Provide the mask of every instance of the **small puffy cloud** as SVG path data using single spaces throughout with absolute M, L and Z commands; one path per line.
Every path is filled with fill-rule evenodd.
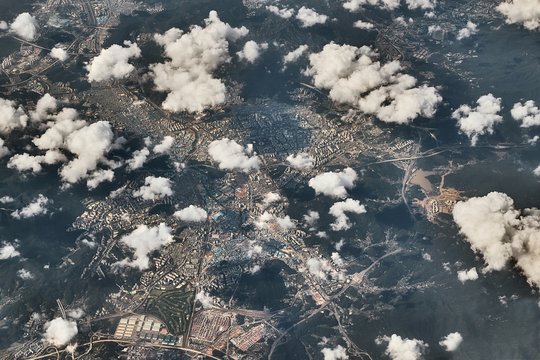
M 394 334 L 391 336 L 384 336 L 376 338 L 376 343 L 379 345 L 387 342 L 387 347 L 384 353 L 389 356 L 393 360 L 420 360 L 428 346 L 425 342 L 417 339 L 405 339 L 400 336 Z
M 198 301 L 201 305 L 202 307 L 206 309 L 215 307 L 213 304 L 214 299 L 208 293 L 201 290 L 201 291 L 197 293 L 195 297 L 195 301 Z
M 320 218 L 320 216 L 319 212 L 311 210 L 309 212 L 303 216 L 304 222 L 309 226 L 314 226 Z
M 477 25 L 470 21 L 468 21 L 466 27 L 461 29 L 456 36 L 457 40 L 461 40 L 470 37 L 478 32 Z
M 161 199 L 167 196 L 173 196 L 172 184 L 171 180 L 163 177 L 146 176 L 145 180 L 145 184 L 140 189 L 133 192 L 133 196 L 142 198 L 145 200 L 156 200 Z
M 390 10 L 394 10 L 400 6 L 400 0 L 343 0 L 343 7 L 348 10 L 352 12 L 358 11 L 365 5 L 370 5 L 375 6 L 382 9 Z
M 347 354 L 346 350 L 343 346 L 339 345 L 338 345 L 334 348 L 323 348 L 321 351 L 322 355 L 323 353 L 324 360 L 346 360 L 350 358 Z
M 213 77 L 213 72 L 218 69 L 221 65 L 230 61 L 229 50 L 229 41 L 235 41 L 247 35 L 249 31 L 245 27 L 239 28 L 234 28 L 219 19 L 217 12 L 211 11 L 205 22 L 205 28 L 196 25 L 191 27 L 189 32 L 185 33 L 177 28 L 172 28 L 162 35 L 156 33 L 155 38 L 157 43 L 164 47 L 164 54 L 169 59 L 165 62 L 151 65 L 151 74 L 157 91 L 167 92 L 167 97 L 161 106 L 166 110 L 177 112 L 185 111 L 192 112 L 201 112 L 209 108 L 223 104 L 226 96 L 226 87 L 222 81 Z
M 328 260 L 324 259 L 314 258 L 310 258 L 306 263 L 307 268 L 310 273 L 316 277 L 322 280 L 327 280 L 329 275 L 333 279 L 340 281 L 343 281 L 345 278 L 345 274 L 341 271 L 336 271 L 332 266 Z
M 87 180 L 87 187 L 90 189 L 94 189 L 98 187 L 101 183 L 105 182 L 109 182 L 113 181 L 114 177 L 114 171 L 109 169 L 101 169 L 103 170 L 98 170 L 91 173 Z
M 63 180 L 69 183 L 75 183 L 81 179 L 86 178 L 89 172 L 95 170 L 99 162 L 103 160 L 106 153 L 110 150 L 113 143 L 113 134 L 110 123 L 106 121 L 99 121 L 76 130 L 67 136 L 65 143 L 65 148 L 77 157 L 68 163 L 60 170 L 60 174 Z
M 287 231 L 295 228 L 296 226 L 289 216 L 279 217 L 266 211 L 259 216 L 255 222 L 255 226 L 259 229 L 267 229 L 265 230 L 273 229 Z
M 500 270 L 504 269 L 511 259 L 515 262 L 515 266 L 521 270 L 531 286 L 540 287 L 540 209 L 532 208 L 523 210 L 515 209 L 513 200 L 507 194 L 496 192 L 492 192 L 482 197 L 474 197 L 456 204 L 453 211 L 453 217 L 461 232 L 469 243 L 473 251 L 482 254 L 486 264 L 485 271 Z
M 219 163 L 219 168 L 227 170 L 241 170 L 247 173 L 253 170 L 258 170 L 260 166 L 260 159 L 256 156 L 250 156 L 249 146 L 246 148 L 242 146 L 233 140 L 225 138 L 220 140 L 216 140 L 210 143 L 208 147 L 208 152 L 210 156 L 215 162 Z
M 352 25 L 356 28 L 367 30 L 375 28 L 373 24 L 369 22 L 365 22 L 361 20 L 358 20 Z
M 51 57 L 58 60 L 62 62 L 66 61 L 69 57 L 69 56 L 66 50 L 63 49 L 58 47 L 55 47 L 51 50 L 50 55 Z
M 428 10 L 432 9 L 436 6 L 437 2 L 437 0 L 405 0 L 405 2 L 408 8 L 412 10 L 417 9 Z
M 347 168 L 340 172 L 328 172 L 320 174 L 309 180 L 309 186 L 315 190 L 316 194 L 321 194 L 336 198 L 344 198 L 348 195 L 347 190 L 353 188 L 358 177 L 356 172 L 351 168 Z
M 197 206 L 189 205 L 189 206 L 181 210 L 175 212 L 173 216 L 183 221 L 188 222 L 202 222 L 206 221 L 208 216 L 207 211 Z
M 479 135 L 492 134 L 494 131 L 494 126 L 498 123 L 502 122 L 503 118 L 498 114 L 501 109 L 501 98 L 496 98 L 491 94 L 480 96 L 477 102 L 477 108 L 472 108 L 467 105 L 461 105 L 458 109 L 453 112 L 452 117 L 457 120 L 459 129 L 470 139 L 473 146 L 476 145 Z
M 263 200 L 263 205 L 265 208 L 274 203 L 281 201 L 282 198 L 278 193 L 274 192 L 269 192 L 265 194 Z
M 25 113 L 24 109 L 19 106 L 13 101 L 0 98 L 0 134 L 9 134 L 13 130 L 19 128 L 26 128 L 28 121 L 28 117 Z
M 47 93 L 46 93 L 37 102 L 35 111 L 31 112 L 30 115 L 32 121 L 41 121 L 47 118 L 49 112 L 56 110 L 57 106 L 57 101 L 54 97 Z
M 173 144 L 174 144 L 175 138 L 171 136 L 165 136 L 162 141 L 153 148 L 153 152 L 157 154 L 161 154 L 166 153 L 170 150 Z
M 49 150 L 43 155 L 39 155 L 33 156 L 26 153 L 20 154 L 16 154 L 9 159 L 7 166 L 9 168 L 15 169 L 20 172 L 27 171 L 31 171 L 34 173 L 39 173 L 42 169 L 42 164 L 53 164 L 67 160 L 65 156 L 61 152 L 57 150 Z
M 495 8 L 506 17 L 506 23 L 511 24 L 520 24 L 529 30 L 536 30 L 540 28 L 540 0 L 511 0 L 502 2 Z
M 52 116 L 53 120 L 46 123 L 48 129 L 40 136 L 33 139 L 33 143 L 41 150 L 57 149 L 65 146 L 65 142 L 68 135 L 80 129 L 86 125 L 86 121 L 78 119 L 78 114 L 76 110 L 72 108 L 64 108 L 57 115 Z M 32 114 L 35 120 L 41 120 L 46 116 L 42 108 L 40 112 L 37 111 Z M 52 101 L 50 101 L 49 107 L 46 111 L 48 112 L 52 105 Z
M 5 21 L 0 21 L 0 30 L 8 30 L 9 28 L 9 26 L 7 22 Z
M 37 198 L 34 199 L 31 203 L 19 210 L 17 210 L 11 213 L 11 217 L 18 219 L 22 219 L 34 217 L 40 215 L 46 214 L 48 211 L 47 206 L 50 202 L 49 199 L 42 194 L 39 194 Z
M 28 41 L 33 41 L 37 36 L 37 29 L 38 31 L 37 21 L 34 17 L 27 12 L 19 14 L 11 24 L 10 27 L 10 31 L 14 33 L 21 38 Z
M 0 249 L 0 260 L 4 260 L 20 256 L 20 252 L 17 250 L 16 243 L 15 245 L 6 242 L 6 243 L 1 244 Z
M 127 41 L 123 44 L 127 46 L 125 47 L 115 44 L 106 49 L 102 49 L 99 55 L 93 58 L 86 67 L 88 73 L 87 77 L 89 82 L 99 82 L 114 79 L 121 79 L 127 77 L 135 68 L 128 60 L 138 58 L 141 56 L 141 51 L 137 44 Z
M 292 17 L 295 13 L 294 9 L 286 8 L 277 8 L 279 7 L 272 5 L 268 5 L 270 6 L 266 6 L 266 9 L 272 13 L 284 19 L 288 19 Z
M 312 156 L 307 153 L 302 152 L 295 155 L 289 155 L 286 159 L 292 167 L 296 169 L 301 170 L 311 169 L 314 165 L 315 160 Z
M 29 271 L 23 268 L 17 271 L 17 276 L 22 279 L 25 280 L 29 280 L 34 278 L 34 275 Z
M 302 6 L 298 11 L 296 18 L 302 23 L 302 27 L 306 28 L 307 27 L 311 27 L 318 24 L 324 24 L 328 20 L 328 16 L 318 13 L 313 9 Z
M 4 146 L 4 140 L 0 138 L 0 158 L 2 158 L 10 154 L 10 150 L 6 147 L 8 146 Z
M 451 352 L 455 351 L 460 346 L 463 341 L 463 339 L 462 335 L 458 332 L 454 332 L 449 334 L 442 339 L 439 343 L 446 351 Z
M 382 121 L 391 123 L 406 124 L 420 116 L 428 118 L 433 117 L 439 104 L 443 100 L 436 88 L 425 85 L 418 86 L 416 78 L 400 72 L 402 68 L 399 61 L 392 61 L 383 65 L 373 59 L 378 55 L 369 47 L 365 46 L 358 48 L 354 46 L 331 43 L 324 46 L 322 52 L 310 54 L 310 66 L 305 73 L 312 77 L 314 86 L 321 89 L 329 90 L 329 97 L 336 102 L 350 105 L 367 114 L 374 114 Z
M 462 270 L 457 272 L 458 278 L 460 282 L 464 283 L 467 281 L 473 281 L 477 280 L 479 276 L 478 275 L 476 268 L 472 267 L 474 268 L 472 268 L 468 270 Z
M 143 166 L 147 159 L 150 154 L 150 151 L 146 148 L 142 148 L 144 149 L 134 151 L 132 158 L 127 161 L 126 163 L 128 171 L 133 171 L 133 170 L 141 168 Z
M 519 102 L 514 105 L 511 111 L 511 115 L 513 119 L 521 123 L 521 127 L 526 128 L 534 126 L 540 126 L 540 109 L 538 108 L 533 100 L 529 100 L 524 103 Z
M 536 176 L 540 176 L 540 164 L 538 167 L 533 170 L 533 174 Z
M 337 202 L 332 205 L 329 211 L 329 214 L 335 217 L 335 221 L 331 225 L 332 230 L 335 231 L 348 230 L 352 226 L 346 213 L 362 214 L 367 212 L 365 206 L 360 204 L 358 200 L 348 199 L 341 202 Z
M 240 60 L 244 60 L 250 63 L 254 63 L 259 57 L 261 52 L 269 47 L 267 43 L 258 44 L 254 41 L 249 41 L 245 43 L 245 44 L 242 50 L 236 53 Z
M 284 64 L 293 63 L 297 61 L 308 49 L 308 45 L 304 44 L 286 54 L 283 59 Z
M 49 344 L 54 346 L 59 347 L 66 345 L 70 340 L 78 334 L 78 330 L 76 322 L 72 320 L 67 320 L 59 317 L 47 322 L 44 326 L 45 332 L 43 336 L 45 342 Z
M 14 198 L 8 195 L 6 195 L 1 197 L 0 198 L 0 202 L 1 204 L 5 204 L 10 203 L 14 201 Z
M 140 225 L 131 233 L 122 237 L 119 241 L 126 245 L 134 251 L 133 260 L 125 259 L 117 263 L 118 266 L 127 266 L 137 268 L 140 270 L 145 270 L 149 268 L 150 261 L 149 256 L 152 252 L 156 251 L 173 242 L 172 230 L 164 223 L 162 223 L 157 226 L 149 227 L 146 225 Z
M 67 311 L 67 316 L 73 319 L 79 319 L 83 317 L 85 315 L 84 310 L 83 310 L 80 308 L 77 308 Z

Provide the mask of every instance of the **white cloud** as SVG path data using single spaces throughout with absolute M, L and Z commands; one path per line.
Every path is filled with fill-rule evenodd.
M 351 224 L 347 215 L 346 216 L 346 212 L 357 214 L 362 214 L 367 212 L 365 206 L 360 204 L 359 200 L 347 199 L 345 201 L 339 202 L 334 203 L 329 210 L 329 214 L 335 217 L 335 221 L 331 225 L 332 230 L 335 231 L 347 230 L 351 228 Z
M 343 5 L 344 8 L 352 12 L 355 12 L 361 9 L 365 5 L 369 5 L 376 6 L 383 9 L 390 10 L 394 10 L 400 6 L 400 0 L 341 0 L 344 2 Z
M 540 176 L 540 164 L 538 167 L 533 170 L 533 174 L 536 176 Z
M 320 216 L 319 212 L 311 210 L 309 212 L 303 216 L 304 222 L 309 226 L 314 226 L 320 218 Z
M 286 8 L 279 8 L 273 5 L 269 5 L 271 6 L 266 6 L 266 9 L 272 13 L 282 18 L 287 19 L 291 18 L 294 14 L 295 13 L 294 9 Z
M 171 228 L 164 223 L 162 223 L 157 226 L 149 227 L 146 225 L 140 225 L 131 233 L 122 237 L 120 241 L 134 251 L 133 260 L 125 259 L 115 264 L 119 266 L 127 266 L 137 268 L 140 270 L 148 269 L 150 261 L 149 256 L 152 252 L 156 251 L 173 242 L 173 237 L 171 233 Z
M 174 137 L 170 136 L 165 136 L 162 141 L 162 142 L 153 147 L 153 152 L 157 154 L 161 154 L 169 152 L 169 151 L 174 143 L 175 139 Z
M 344 260 L 343 260 L 338 252 L 332 252 L 331 257 L 332 261 L 335 265 L 339 267 L 343 267 L 344 265 Z
M 307 50 L 308 50 L 309 46 L 304 44 L 286 54 L 283 59 L 284 64 L 296 62 Z
M 470 21 L 468 21 L 466 27 L 461 29 L 456 36 L 457 40 L 461 40 L 470 37 L 478 32 L 477 25 Z
M 436 88 L 425 85 L 417 86 L 417 80 L 412 76 L 401 73 L 401 64 L 396 60 L 383 65 L 378 61 L 372 60 L 378 55 L 370 47 L 364 46 L 360 48 L 354 46 L 331 43 L 324 46 L 322 52 L 310 54 L 310 66 L 305 74 L 312 76 L 314 85 L 318 88 L 330 90 L 329 97 L 337 102 L 351 105 L 368 114 L 374 114 L 382 121 L 403 124 L 408 123 L 420 116 L 430 118 L 435 114 L 438 105 L 442 100 Z
M 57 100 L 52 96 L 48 93 L 46 93 L 37 102 L 35 111 L 31 112 L 30 115 L 32 121 L 41 121 L 47 118 L 48 113 L 57 109 Z
M 3 139 L 0 138 L 0 158 L 2 158 L 10 154 L 10 150 L 6 147 L 8 146 L 4 146 L 5 143 Z
M 384 353 L 389 356 L 393 360 L 417 360 L 421 359 L 423 354 L 428 346 L 427 344 L 420 340 L 416 339 L 404 339 L 394 333 L 393 335 L 389 337 L 387 336 L 379 337 L 375 340 L 377 344 L 387 343 L 387 347 Z
M 102 49 L 99 55 L 93 58 L 86 67 L 88 73 L 87 77 L 89 82 L 99 82 L 114 79 L 121 79 L 126 77 L 136 68 L 128 62 L 131 59 L 139 58 L 141 55 L 141 51 L 137 44 L 127 41 L 123 43 L 126 47 L 116 44 L 111 45 L 110 48 Z
M 501 109 L 501 98 L 496 98 L 491 94 L 480 96 L 480 98 L 476 101 L 478 106 L 474 109 L 467 105 L 461 105 L 458 109 L 453 112 L 452 117 L 458 121 L 458 125 L 460 129 L 465 135 L 469 137 L 473 146 L 476 145 L 479 135 L 491 134 L 494 132 L 493 128 L 498 123 L 502 122 L 503 118 L 498 114 Z
M 76 322 L 72 320 L 66 320 L 60 317 L 59 317 L 47 322 L 44 326 L 45 332 L 43 336 L 46 343 L 59 347 L 66 345 L 70 340 L 78 334 L 78 330 Z
M 304 170 L 313 168 L 315 160 L 312 156 L 307 153 L 303 152 L 295 155 L 289 155 L 286 159 L 293 168 L 300 170 Z
M 540 0 L 511 0 L 502 2 L 495 8 L 506 17 L 506 23 L 511 24 L 522 24 L 527 30 L 537 30 L 540 26 Z
M 358 20 L 352 25 L 356 28 L 367 30 L 374 28 L 374 26 L 373 24 L 369 22 L 365 22 L 361 20 Z
M 25 280 L 29 280 L 34 278 L 34 275 L 29 271 L 23 268 L 17 271 L 17 276 L 22 279 Z
M 324 360 L 346 360 L 350 358 L 347 354 L 346 350 L 343 346 L 339 345 L 338 345 L 334 348 L 323 348 L 321 351 L 322 355 L 323 353 Z
M 296 226 L 289 216 L 279 217 L 266 211 L 260 215 L 254 223 L 257 228 L 262 229 L 279 229 L 283 231 L 287 231 L 295 228 Z
M 8 195 L 7 195 L 0 197 L 0 203 L 3 204 L 10 203 L 14 201 L 14 198 Z
M 173 216 L 183 221 L 188 222 L 202 222 L 206 221 L 208 215 L 207 211 L 197 206 L 189 205 L 189 206 L 181 210 L 174 212 Z
M 9 134 L 13 130 L 19 128 L 26 128 L 28 121 L 28 117 L 25 113 L 23 108 L 19 106 L 13 101 L 0 98 L 0 134 Z
M 195 301 L 199 301 L 202 307 L 206 309 L 215 307 L 213 304 L 214 299 L 207 293 L 202 290 L 196 294 Z
M 61 169 L 60 173 L 63 180 L 70 183 L 74 183 L 88 176 L 88 172 L 96 169 L 98 162 L 103 160 L 105 154 L 111 149 L 113 138 L 113 134 L 110 123 L 106 121 L 98 121 L 75 131 L 68 135 L 66 141 L 65 146 L 67 150 L 76 155 L 76 158 L 69 162 Z
M 262 51 L 268 49 L 268 44 L 266 43 L 259 44 L 254 41 L 250 41 L 246 42 L 242 50 L 236 53 L 240 60 L 244 60 L 250 63 L 254 63 L 259 57 Z
M 98 170 L 91 173 L 87 181 L 87 186 L 89 189 L 93 189 L 97 188 L 100 184 L 106 181 L 109 182 L 113 181 L 114 177 L 114 171 L 109 169 L 101 169 L 103 170 Z
M 267 192 L 264 196 L 263 201 L 263 205 L 265 208 L 274 203 L 282 200 L 282 198 L 278 193 L 274 192 Z
M 540 287 L 540 210 L 535 208 L 520 210 L 514 208 L 513 200 L 505 194 L 497 192 L 492 192 L 485 196 L 473 198 L 459 202 L 455 206 L 453 212 L 453 218 L 473 250 L 483 255 L 486 266 L 485 271 L 500 270 L 504 269 L 509 261 L 513 258 L 516 267 L 520 269 L 532 286 Z
M 461 344 L 463 340 L 463 339 L 462 335 L 458 332 L 454 332 L 449 334 L 442 339 L 439 343 L 446 351 L 451 352 L 455 351 Z
M 16 244 L 14 245 L 10 243 L 3 243 L 0 247 L 0 260 L 4 260 L 15 257 L 20 256 L 20 252 L 17 249 Z
M 5 21 L 0 21 L 0 30 L 7 30 L 9 27 L 8 23 Z
M 64 108 L 56 115 L 52 116 L 53 121 L 48 121 L 46 125 L 48 128 L 42 135 L 33 139 L 33 143 L 41 150 L 55 149 L 60 148 L 65 146 L 65 141 L 68 135 L 79 129 L 80 129 L 86 125 L 86 121 L 78 119 L 78 114 L 76 110 L 72 108 Z M 36 120 L 39 119 L 44 119 L 43 108 L 41 108 L 39 116 L 36 109 L 36 113 L 32 114 Z M 48 107 L 49 109 L 52 105 L 52 100 Z
M 79 319 L 83 317 L 85 315 L 84 310 L 83 310 L 80 308 L 77 308 L 67 311 L 67 316 L 68 316 L 73 319 Z
M 437 0 L 405 0 L 406 3 L 408 8 L 412 10 L 417 9 L 428 10 L 432 9 L 436 6 L 437 2 Z
M 321 194 L 336 198 L 344 198 L 348 195 L 346 190 L 353 188 L 358 177 L 356 172 L 351 168 L 347 168 L 340 172 L 328 172 L 320 174 L 309 180 L 309 186 L 315 190 L 316 194 Z
M 302 23 L 302 27 L 311 27 L 318 24 L 324 24 L 328 20 L 328 16 L 318 13 L 313 9 L 302 6 L 298 11 L 296 18 Z
M 10 31 L 14 33 L 21 38 L 28 41 L 32 41 L 36 38 L 38 29 L 37 24 L 37 20 L 31 15 L 27 12 L 19 14 L 11 24 L 10 27 Z
M 67 51 L 62 48 L 58 47 L 55 47 L 51 50 L 50 55 L 51 57 L 58 60 L 62 62 L 66 61 L 69 57 Z
M 150 154 L 150 151 L 146 148 L 142 148 L 144 149 L 134 151 L 132 158 L 127 161 L 126 163 L 128 171 L 133 171 L 133 170 L 141 168 L 143 166 L 147 159 Z
M 9 168 L 15 169 L 20 172 L 27 171 L 31 171 L 34 173 L 39 173 L 42 169 L 42 164 L 53 164 L 65 161 L 66 157 L 58 150 L 49 150 L 43 155 L 39 155 L 33 156 L 26 153 L 20 154 L 16 154 L 9 159 L 7 166 Z
M 29 204 L 25 207 L 19 210 L 17 210 L 11 213 L 11 216 L 17 219 L 21 219 L 34 217 L 40 215 L 46 214 L 48 211 L 47 206 L 49 203 L 49 199 L 40 193 L 37 198 L 36 198 Z
M 476 268 L 472 267 L 474 268 L 472 268 L 468 270 L 462 270 L 457 272 L 458 278 L 460 282 L 464 283 L 467 281 L 474 281 L 478 279 L 478 274 Z
M 140 189 L 133 192 L 133 196 L 137 197 L 141 197 L 146 200 L 154 200 L 161 199 L 167 196 L 173 196 L 172 184 L 171 180 L 161 177 L 147 176 L 145 179 L 145 184 Z
M 533 100 L 529 100 L 524 103 L 519 102 L 514 105 L 511 111 L 511 114 L 514 120 L 521 122 L 521 127 L 526 128 L 534 126 L 540 126 L 540 109 L 538 108 Z
M 156 34 L 155 39 L 157 43 L 164 47 L 164 53 L 171 60 L 158 64 L 154 64 L 150 67 L 156 90 L 169 93 L 161 106 L 167 110 L 177 112 L 183 111 L 194 112 L 201 112 L 206 109 L 225 103 L 226 88 L 222 81 L 213 77 L 212 73 L 221 65 L 230 61 L 228 45 L 230 41 L 235 41 L 247 35 L 248 31 L 245 27 L 239 28 L 234 28 L 219 19 L 217 12 L 211 11 L 205 22 L 206 27 L 192 26 L 189 32 L 185 33 L 176 28 L 172 28 L 162 35 Z
M 258 170 L 260 166 L 260 159 L 256 156 L 249 156 L 250 150 L 249 152 L 250 146 L 245 148 L 233 140 L 225 138 L 220 140 L 216 140 L 210 143 L 208 147 L 208 153 L 214 161 L 219 163 L 219 168 L 227 170 L 241 170 L 247 173 L 253 170 Z
M 308 271 L 313 275 L 322 280 L 326 280 L 329 276 L 334 279 L 341 281 L 345 280 L 345 275 L 343 271 L 335 271 L 327 259 L 310 258 L 306 263 Z

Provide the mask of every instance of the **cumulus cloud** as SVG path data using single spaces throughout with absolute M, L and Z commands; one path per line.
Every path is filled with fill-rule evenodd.
M 537 30 L 540 26 L 540 0 L 511 0 L 507 1 L 504 1 L 495 8 L 506 17 L 506 23 L 511 24 L 520 24 L 529 30 Z
M 259 57 L 262 51 L 268 49 L 268 44 L 266 43 L 259 44 L 254 41 L 249 41 L 245 43 L 245 44 L 242 50 L 236 53 L 240 60 L 244 60 L 250 63 L 254 63 Z
M 335 198 L 344 198 L 348 195 L 347 190 L 353 188 L 358 177 L 356 172 L 351 168 L 347 168 L 340 172 L 327 172 L 316 176 L 309 180 L 309 186 L 314 189 L 317 195 L 320 194 L 326 195 Z
M 37 32 L 38 28 L 37 21 L 34 17 L 27 12 L 19 14 L 11 24 L 10 27 L 10 31 L 14 33 L 21 38 L 28 41 L 33 41 L 37 36 Z
M 10 150 L 6 147 L 8 146 L 4 146 L 4 140 L 0 138 L 0 158 L 2 158 L 10 154 Z
M 376 343 L 380 345 L 380 344 L 387 343 L 387 347 L 384 353 L 389 356 L 393 360 L 417 360 L 421 359 L 428 345 L 422 341 L 417 339 L 408 339 L 394 334 L 391 336 L 384 336 L 376 338 Z
M 9 29 L 9 26 L 6 21 L 0 21 L 0 30 L 5 30 Z
M 456 36 L 457 40 L 461 40 L 470 37 L 478 32 L 477 25 L 470 21 L 468 21 L 466 27 L 461 29 Z
M 103 170 L 98 170 L 91 173 L 87 181 L 87 187 L 90 189 L 94 189 L 98 187 L 101 183 L 105 182 L 109 182 L 113 181 L 114 177 L 114 171 L 109 169 L 101 169 Z
M 540 164 L 538 167 L 533 170 L 533 174 L 536 176 L 540 176 Z
M 286 54 L 283 59 L 284 64 L 292 63 L 298 61 L 299 58 L 307 51 L 309 47 L 307 47 L 309 46 L 304 44 Z
M 9 159 L 7 166 L 9 168 L 15 169 L 20 172 L 27 171 L 32 171 L 33 173 L 37 173 L 41 172 L 42 168 L 42 164 L 54 164 L 66 160 L 65 156 L 60 152 L 56 150 L 48 150 L 45 155 L 38 155 L 34 156 L 27 153 L 20 154 L 16 154 Z
M 3 204 L 10 203 L 14 201 L 14 198 L 8 195 L 7 195 L 0 197 L 0 203 Z
M 336 271 L 331 265 L 328 260 L 324 259 L 314 258 L 310 258 L 306 263 L 308 271 L 313 275 L 318 278 L 322 280 L 327 280 L 329 275 L 333 279 L 341 281 L 345 280 L 345 274 L 341 271 Z
M 291 18 L 294 14 L 295 13 L 294 9 L 286 8 L 277 8 L 279 7 L 272 5 L 268 5 L 270 6 L 266 6 L 266 9 L 272 13 L 282 18 L 287 19 Z
M 374 26 L 373 24 L 369 22 L 365 22 L 361 20 L 358 20 L 352 25 L 356 28 L 367 30 L 374 28 Z
M 341 202 L 337 202 L 332 205 L 329 211 L 329 214 L 335 217 L 335 221 L 331 225 L 332 230 L 335 231 L 348 230 L 352 226 L 346 213 L 362 214 L 367 212 L 365 206 L 360 204 L 358 200 L 348 199 Z
M 463 339 L 462 335 L 458 332 L 454 332 L 449 334 L 442 339 L 439 343 L 446 351 L 451 352 L 455 351 L 461 344 L 463 340 Z
M 250 156 L 250 145 L 246 148 L 242 146 L 233 140 L 225 138 L 220 140 L 216 140 L 210 143 L 208 147 L 208 152 L 212 159 L 219 164 L 219 169 L 232 170 L 241 170 L 247 173 L 253 170 L 258 170 L 260 166 L 260 159 L 256 156 Z
M 533 100 L 529 100 L 524 103 L 519 102 L 514 105 L 511 111 L 511 115 L 513 119 L 521 123 L 521 127 L 526 128 L 534 126 L 540 126 L 540 109 L 538 108 Z
M 295 228 L 296 226 L 289 216 L 281 217 L 277 216 L 266 211 L 259 216 L 255 222 L 255 226 L 259 229 L 278 229 L 283 231 L 287 231 Z
M 474 269 L 474 267 L 468 270 L 462 270 L 457 272 L 458 278 L 460 282 L 464 283 L 467 281 L 474 281 L 478 279 L 478 274 L 475 267 Z
M 78 330 L 76 322 L 72 320 L 67 320 L 59 317 L 47 322 L 44 326 L 45 332 L 43 336 L 44 340 L 49 344 L 54 346 L 59 347 L 66 345 L 70 340 L 78 334 Z
M 307 27 L 311 27 L 318 24 L 324 24 L 328 20 L 328 16 L 318 13 L 313 9 L 302 6 L 298 11 L 296 18 L 302 23 L 302 27 L 306 28 Z
M 34 275 L 29 271 L 23 268 L 17 271 L 17 276 L 22 279 L 25 280 L 29 280 L 34 278 Z
M 48 211 L 47 206 L 49 203 L 49 199 L 42 194 L 39 194 L 37 198 L 34 199 L 31 203 L 19 210 L 17 210 L 11 213 L 11 216 L 17 219 L 22 219 L 34 217 L 40 215 L 46 214 Z
M 23 128 L 27 126 L 28 121 L 28 117 L 25 113 L 23 108 L 19 106 L 13 101 L 0 98 L 0 134 L 9 134 L 13 130 L 19 128 Z
M 196 301 L 200 302 L 201 306 L 206 309 L 215 307 L 213 304 L 213 298 L 207 293 L 202 290 L 196 294 L 195 301 Z
M 141 168 L 143 166 L 147 159 L 150 154 L 150 151 L 146 148 L 142 148 L 144 149 L 134 151 L 134 152 L 131 159 L 129 159 L 126 163 L 128 171 L 133 171 L 133 170 Z
M 173 237 L 171 233 L 172 229 L 164 223 L 160 223 L 158 226 L 150 227 L 146 225 L 140 225 L 133 231 L 129 234 L 124 236 L 119 241 L 133 250 L 133 260 L 125 259 L 117 263 L 118 266 L 127 266 L 137 268 L 140 270 L 148 269 L 150 261 L 149 256 L 152 252 L 156 251 L 173 242 Z
M 365 5 L 369 5 L 378 7 L 382 9 L 390 10 L 394 10 L 400 6 L 400 0 L 343 0 L 343 7 L 351 12 L 355 12 L 361 9 Z
M 142 198 L 145 200 L 154 200 L 161 199 L 167 196 L 172 196 L 174 192 L 173 193 L 172 187 L 172 183 L 169 179 L 162 177 L 147 176 L 145 179 L 145 184 L 140 189 L 133 192 L 133 196 Z
M 86 125 L 86 121 L 78 119 L 78 114 L 76 110 L 72 108 L 64 108 L 57 114 L 53 116 L 53 120 L 46 123 L 47 129 L 41 136 L 34 138 L 33 142 L 38 148 L 42 150 L 57 149 L 65 146 L 65 141 L 68 135 L 75 131 L 80 129 Z M 46 110 L 44 110 L 45 106 L 42 107 L 38 113 L 38 108 L 32 115 L 35 120 L 41 120 L 46 116 L 46 112 L 50 111 L 52 105 L 52 101 L 51 99 Z
M 36 104 L 36 108 L 35 111 L 31 112 L 30 115 L 32 121 L 41 121 L 46 119 L 49 112 L 56 110 L 57 106 L 57 101 L 54 97 L 47 93 L 40 98 Z
M 309 212 L 303 216 L 304 222 L 309 226 L 314 226 L 320 218 L 320 216 L 319 212 L 311 210 Z
M 206 221 L 208 215 L 206 210 L 194 205 L 189 205 L 189 206 L 181 210 L 175 212 L 173 216 L 183 221 L 188 222 L 202 222 Z
M 58 47 L 55 47 L 51 50 L 50 55 L 51 57 L 58 60 L 62 62 L 66 61 L 69 57 L 67 51 L 62 48 Z
M 514 260 L 516 267 L 520 269 L 532 286 L 540 287 L 540 209 L 532 208 L 523 210 L 515 209 L 513 200 L 507 194 L 496 192 L 492 192 L 482 197 L 474 197 L 465 201 L 458 202 L 455 206 L 453 212 L 453 217 L 461 232 L 469 243 L 473 251 L 482 254 L 486 264 L 485 271 L 500 270 L 504 269 L 510 260 Z
M 476 102 L 478 107 L 472 108 L 467 105 L 461 105 L 458 109 L 453 112 L 452 117 L 457 120 L 459 129 L 470 139 L 473 146 L 476 144 L 480 135 L 491 134 L 494 132 L 494 126 L 498 123 L 502 122 L 503 118 L 498 114 L 501 109 L 501 98 L 496 98 L 491 94 L 481 96 Z
M 295 155 L 289 155 L 286 159 L 292 167 L 296 169 L 301 170 L 311 169 L 314 165 L 315 159 L 310 155 L 307 153 L 303 152 Z
M 211 11 L 205 22 L 206 27 L 192 26 L 189 32 L 185 33 L 177 28 L 172 28 L 162 35 L 156 33 L 155 38 L 157 43 L 164 47 L 165 56 L 171 59 L 163 63 L 154 64 L 150 67 L 156 90 L 169 93 L 161 106 L 167 110 L 177 112 L 183 111 L 198 112 L 225 103 L 226 87 L 222 81 L 213 77 L 212 73 L 225 63 L 230 61 L 228 45 L 230 41 L 235 41 L 247 35 L 248 31 L 245 27 L 239 28 L 234 28 L 219 19 L 217 12 Z
M 161 154 L 169 152 L 169 151 L 174 143 L 175 139 L 174 137 L 170 136 L 165 136 L 162 141 L 153 148 L 153 152 L 157 154 Z
M 16 243 L 15 245 L 5 242 L 7 243 L 3 243 L 0 247 L 0 260 L 4 260 L 15 257 L 20 256 L 20 252 L 17 250 Z
M 412 10 L 417 9 L 428 10 L 432 9 L 436 6 L 437 2 L 437 0 L 405 0 L 405 2 L 408 8 Z
M 339 345 L 338 345 L 334 348 L 323 348 L 321 351 L 322 355 L 323 353 L 324 360 L 345 360 L 349 359 L 346 350 L 343 346 Z
M 322 52 L 310 54 L 310 65 L 305 74 L 312 76 L 314 85 L 318 88 L 330 90 L 329 95 L 331 99 L 337 102 L 351 105 L 368 114 L 374 114 L 382 121 L 403 124 L 408 123 L 420 116 L 428 118 L 433 117 L 439 103 L 443 100 L 436 88 L 425 85 L 417 86 L 417 80 L 412 76 L 400 72 L 402 68 L 399 61 L 393 61 L 383 65 L 378 61 L 372 60 L 378 55 L 369 47 L 363 45 L 360 49 L 354 46 L 331 43 L 324 46 Z
M 88 72 L 87 77 L 89 82 L 99 82 L 114 79 L 121 79 L 126 77 L 136 68 L 128 62 L 131 59 L 135 59 L 141 57 L 141 51 L 137 44 L 127 41 L 123 43 L 126 47 L 116 44 L 111 45 L 110 48 L 102 49 L 99 55 L 93 58 L 85 68 Z

